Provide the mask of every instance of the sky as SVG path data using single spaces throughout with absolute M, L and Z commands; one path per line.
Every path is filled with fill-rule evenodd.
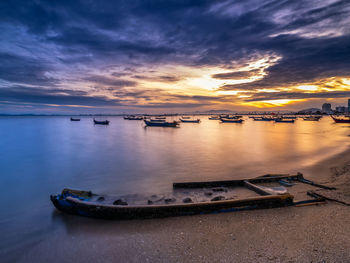
M 206 1 L 160 0 L 92 1 L 54 0 L 6 0 L 0 2 L 0 113 L 128 113 L 189 112 L 215 110 L 256 111 L 298 110 L 313 107 L 320 108 L 325 101 L 335 106 L 346 105 L 350 96 L 350 1 L 324 0 L 266 0 Z

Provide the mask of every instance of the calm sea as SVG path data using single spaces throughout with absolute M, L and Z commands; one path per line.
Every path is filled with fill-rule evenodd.
M 82 117 L 80 122 L 71 122 L 68 117 L 0 117 L 0 205 L 0 253 L 3 260 L 11 262 L 22 259 L 32 248 L 48 241 L 49 237 L 63 233 L 65 215 L 58 214 L 49 201 L 50 194 L 59 192 L 65 187 L 91 190 L 98 193 L 115 193 L 119 194 L 140 193 L 157 193 L 170 191 L 172 182 L 177 181 L 205 180 L 253 177 L 269 173 L 293 173 L 342 151 L 348 146 L 350 125 L 334 124 L 328 116 L 317 122 L 298 120 L 293 124 L 286 123 L 256 122 L 247 118 L 243 124 L 227 123 L 211 120 L 206 116 L 201 116 L 201 124 L 182 123 L 180 128 L 144 127 L 143 121 L 128 121 L 118 117 L 102 117 L 96 119 L 110 119 L 110 126 L 93 125 L 92 118 Z

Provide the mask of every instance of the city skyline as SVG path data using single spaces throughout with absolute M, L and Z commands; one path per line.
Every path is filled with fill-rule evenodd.
M 88 2 L 13 1 L 1 3 L 0 27 L 1 31 L 0 57 L 2 62 L 0 66 L 0 113 L 107 113 L 140 112 L 150 113 L 165 112 L 183 112 L 227 109 L 233 111 L 273 111 L 284 110 L 297 111 L 304 108 L 318 107 L 326 102 L 336 106 L 344 105 L 350 95 L 350 34 L 349 19 L 350 5 L 348 1 L 271 1 L 149 1 L 117 2 L 101 1 L 97 4 Z

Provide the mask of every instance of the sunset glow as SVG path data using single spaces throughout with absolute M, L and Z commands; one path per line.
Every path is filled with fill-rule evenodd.
M 294 23 L 293 17 L 299 17 L 298 9 L 291 2 L 281 9 L 275 2 L 254 10 L 243 4 L 227 2 L 219 4 L 214 1 L 200 5 L 168 6 L 164 9 L 138 2 L 132 9 L 128 4 L 104 9 L 101 3 L 100 17 L 93 16 L 88 4 L 72 9 L 65 5 L 49 6 L 44 3 L 39 4 L 43 13 L 55 14 L 57 20 L 43 22 L 28 14 L 37 7 L 28 3 L 21 15 L 10 17 L 4 8 L 4 22 L 0 22 L 2 41 L 0 47 L 0 107 L 3 112 L 28 112 L 28 108 L 34 112 L 57 112 L 58 105 L 63 112 L 86 112 L 101 113 L 172 111 L 198 111 L 214 109 L 243 110 L 282 108 L 289 110 L 306 107 L 319 107 L 323 100 L 330 99 L 337 105 L 344 104 L 350 95 L 350 88 L 348 40 L 348 17 L 345 13 L 337 16 L 337 21 L 329 20 L 327 14 L 339 9 L 330 3 L 319 3 L 305 9 L 302 17 L 312 14 L 313 22 L 301 19 L 298 23 Z M 242 19 L 251 16 L 254 20 Z

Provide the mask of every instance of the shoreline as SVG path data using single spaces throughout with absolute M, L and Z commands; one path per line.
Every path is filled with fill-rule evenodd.
M 302 172 L 308 179 L 316 181 L 320 183 L 328 183 L 337 184 L 336 180 L 338 180 L 334 174 L 335 170 L 343 169 L 348 164 L 350 164 L 350 145 L 345 150 L 330 157 L 323 160 L 321 160 L 313 165 L 308 166 L 304 168 L 304 172 Z

